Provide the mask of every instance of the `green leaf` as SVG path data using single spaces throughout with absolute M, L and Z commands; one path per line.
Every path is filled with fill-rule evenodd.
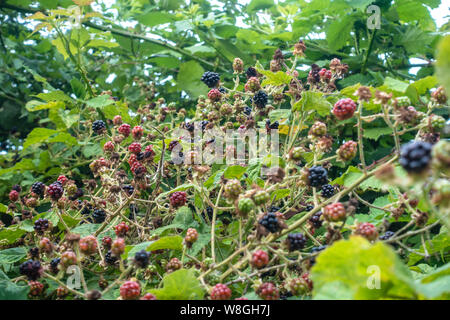
M 407 91 L 409 84 L 409 83 L 399 80 L 390 77 L 386 77 L 385 80 L 384 85 L 391 89 L 391 90 L 399 92 L 404 93 Z
M 278 189 L 272 193 L 272 199 L 274 199 L 276 201 L 286 197 L 289 196 L 290 192 L 290 189 Z
M 292 107 L 293 111 L 302 111 L 315 110 L 320 116 L 325 116 L 329 114 L 332 107 L 331 103 L 326 100 L 323 96 L 323 93 L 318 92 L 307 91 L 302 94 L 301 99 L 295 103 Z
M 392 129 L 388 127 L 383 127 L 379 128 L 372 128 L 364 129 L 363 134 L 364 137 L 370 139 L 377 141 L 382 135 L 387 135 L 392 133 Z
M 447 264 L 435 270 L 429 274 L 418 281 L 417 286 L 417 290 L 428 299 L 443 299 L 447 300 L 450 299 L 450 263 Z
M 207 86 L 200 81 L 201 77 L 204 72 L 204 70 L 197 61 L 189 61 L 181 64 L 177 78 L 178 88 L 187 92 L 191 97 L 193 99 L 197 98 L 199 95 L 204 94 L 208 90 Z
M 37 95 L 37 97 L 43 100 L 48 102 L 55 101 L 63 101 L 70 102 L 73 100 L 63 92 L 59 90 L 58 90 L 56 91 L 55 91 L 47 93 L 41 93 Z
M 163 288 L 150 290 L 151 293 L 155 294 L 158 300 L 198 300 L 203 299 L 204 295 L 204 290 L 203 290 L 199 281 L 196 277 L 192 269 L 181 269 L 172 273 L 166 274 L 162 280 Z
M 146 250 L 149 251 L 153 251 L 163 249 L 181 250 L 182 248 L 182 239 L 181 237 L 177 235 L 178 236 L 171 236 L 163 237 L 157 240 L 148 246 Z
M 55 130 L 43 128 L 35 128 L 34 130 L 29 133 L 23 145 L 24 150 L 25 149 L 34 144 L 41 143 L 45 142 L 51 136 L 57 133 L 57 131 Z
M 365 238 L 358 236 L 353 236 L 348 240 L 341 240 L 336 242 L 317 257 L 315 266 L 311 270 L 311 277 L 314 283 L 313 298 L 346 299 L 383 299 L 396 298 L 412 299 L 416 298 L 415 286 L 409 269 L 403 264 L 392 248 L 385 244 L 378 242 L 372 245 Z M 379 286 L 373 281 L 379 279 Z M 332 286 L 336 289 L 333 294 Z
M 30 100 L 25 106 L 28 111 L 32 112 L 41 110 L 50 109 L 56 108 L 56 109 L 65 107 L 65 104 L 61 101 L 51 101 L 47 103 L 45 103 L 35 100 Z
M 239 180 L 246 171 L 247 169 L 246 167 L 238 166 L 240 165 L 235 165 L 233 166 L 227 167 L 223 174 L 224 178 L 228 179 L 232 179 L 235 178 Z
M 252 0 L 247 7 L 247 12 L 251 12 L 258 11 L 258 10 L 272 8 L 270 7 L 274 6 L 274 1 L 272 0 Z
M 101 47 L 112 48 L 119 47 L 119 45 L 117 42 L 113 42 L 101 39 L 94 39 L 90 41 L 87 46 L 90 47 L 94 47 L 96 48 Z
M 11 244 L 15 242 L 27 232 L 25 231 L 20 229 L 18 225 L 14 225 L 4 229 L 0 230 L 0 239 L 8 244 Z
M 29 291 L 29 286 L 25 285 L 26 286 L 20 286 L 8 280 L 0 280 L 0 300 L 27 300 L 27 296 Z
M 292 79 L 292 76 L 286 74 L 285 72 L 279 71 L 275 73 L 271 72 L 272 71 L 260 70 L 257 71 L 266 76 L 266 77 L 261 84 L 261 86 L 271 85 L 276 86 L 286 85 L 290 83 Z
M 139 22 L 147 26 L 151 27 L 162 24 L 167 23 L 173 22 L 175 20 L 173 15 L 169 13 L 165 12 L 152 11 L 139 16 L 137 19 Z
M 108 95 L 100 95 L 87 101 L 86 102 L 87 105 L 94 108 L 101 108 L 115 103 L 115 101 Z
M 9 264 L 14 263 L 21 260 L 22 259 L 27 256 L 27 252 L 25 248 L 23 247 L 18 247 L 14 248 L 7 249 L 0 251 L 0 264 L 4 263 Z
M 450 90 L 450 35 L 447 35 L 439 42 L 438 47 L 437 54 L 436 69 L 436 73 L 440 83 L 442 84 L 447 94 L 449 94 Z
M 350 37 L 350 32 L 356 19 L 354 16 L 348 15 L 341 18 L 339 18 L 331 23 L 328 27 L 326 32 L 328 45 L 330 49 L 334 50 L 338 50 L 342 48 L 347 42 Z

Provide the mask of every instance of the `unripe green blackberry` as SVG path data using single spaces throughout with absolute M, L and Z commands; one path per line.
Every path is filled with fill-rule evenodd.
M 357 153 L 357 143 L 353 141 L 348 141 L 341 145 L 337 152 L 336 151 L 339 160 L 344 162 L 352 160 L 356 155 Z
M 296 147 L 292 149 L 291 150 L 289 153 L 289 158 L 295 161 L 300 161 L 302 158 L 303 153 L 305 152 L 303 148 L 301 147 Z
M 437 132 L 441 131 L 441 129 L 445 127 L 445 123 L 446 123 L 445 119 L 441 116 L 435 115 L 436 114 L 432 114 L 428 117 L 424 118 L 421 122 L 422 126 L 423 124 L 425 128 L 427 128 L 431 129 L 432 132 Z
M 298 296 L 303 295 L 309 292 L 309 286 L 307 282 L 304 278 L 300 277 L 299 278 L 295 278 L 290 281 L 289 284 L 289 288 L 293 295 Z
M 241 194 L 242 190 L 242 188 L 239 180 L 235 179 L 231 180 L 229 180 L 226 184 L 224 188 L 224 192 L 226 197 L 233 200 L 234 199 L 235 199 Z
M 255 205 L 255 204 L 251 198 L 243 198 L 238 201 L 238 209 L 241 214 L 246 215 L 252 210 L 254 209 Z
M 441 172 L 444 174 L 449 175 L 450 173 L 450 141 L 445 140 L 441 140 L 433 146 L 432 153 L 432 161 L 433 169 L 437 172 Z
M 311 127 L 309 132 L 311 136 L 318 137 L 324 136 L 327 132 L 327 127 L 325 123 L 318 121 L 316 121 Z
M 189 228 L 186 233 L 185 240 L 186 243 L 191 244 L 192 244 L 197 241 L 199 235 L 198 234 L 197 230 L 193 228 Z
M 270 200 L 270 196 L 269 193 L 264 190 L 259 190 L 254 194 L 253 199 L 256 205 L 261 205 L 266 203 Z
M 244 87 L 245 91 L 256 92 L 261 89 L 261 87 L 259 79 L 256 77 L 252 77 L 250 78 L 249 78 Z
M 407 107 L 411 105 L 411 102 L 409 98 L 410 97 L 404 96 L 400 97 L 397 97 L 394 102 L 394 106 L 398 108 L 405 107 Z

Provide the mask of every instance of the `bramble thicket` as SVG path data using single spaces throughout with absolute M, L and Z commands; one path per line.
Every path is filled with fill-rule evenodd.
M 105 1 L 83 0 L 0 0 L 0 299 L 238 300 L 379 299 L 450 299 L 449 231 L 450 225 L 450 144 L 449 140 L 450 42 L 448 22 L 439 27 L 430 13 L 441 5 L 440 0 L 378 0 L 244 1 L 127 0 Z M 379 26 L 372 27 L 367 19 L 379 19 Z

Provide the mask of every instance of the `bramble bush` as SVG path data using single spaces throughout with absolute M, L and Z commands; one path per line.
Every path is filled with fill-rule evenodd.
M 344 79 L 354 76 L 351 65 L 336 57 L 323 61 L 311 61 L 308 55 L 308 41 L 290 41 L 284 50 L 270 47 L 272 57 L 250 63 L 243 57 L 233 57 L 231 64 L 219 64 L 192 74 L 188 95 L 196 97 L 194 106 L 184 105 L 162 88 L 137 79 L 139 90 L 135 100 L 117 98 L 115 93 L 126 92 L 125 85 L 108 91 L 91 80 L 85 58 L 89 51 L 86 42 L 109 43 L 103 36 L 89 40 L 80 28 L 67 31 L 73 11 L 61 8 L 32 14 L 31 18 L 40 21 L 39 30 L 56 31 L 55 46 L 77 71 L 79 79 L 70 82 L 71 88 L 57 89 L 46 78 L 32 72 L 34 79 L 46 90 L 25 104 L 27 112 L 47 115 L 26 137 L 20 151 L 20 160 L 0 171 L 3 181 L 19 172 L 23 179 L 5 191 L 10 202 L 1 206 L 4 217 L 0 231 L 0 299 L 121 299 L 125 300 L 206 299 L 218 300 L 243 299 L 448 299 L 450 283 L 448 257 L 450 217 L 450 142 L 446 139 L 448 115 L 448 66 L 449 36 L 440 41 L 437 63 L 439 79 L 429 73 L 413 82 L 387 75 L 381 83 L 348 83 Z M 86 20 L 96 16 L 84 7 L 92 2 L 77 0 L 75 9 Z M 276 151 L 268 150 L 263 138 L 268 136 Z M 298 66 L 311 65 L 304 77 Z M 258 144 L 251 139 L 257 131 Z M 75 276 L 80 286 L 71 285 Z

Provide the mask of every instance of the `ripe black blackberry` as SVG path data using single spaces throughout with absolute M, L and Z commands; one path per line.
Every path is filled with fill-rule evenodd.
M 28 260 L 21 264 L 19 268 L 20 274 L 24 275 L 30 280 L 36 281 L 41 275 L 43 271 L 43 269 L 41 266 L 40 262 L 36 260 Z
M 314 166 L 309 169 L 308 176 L 308 181 L 310 186 L 315 187 L 319 187 L 327 183 L 328 179 L 327 172 L 327 170 L 321 166 Z
M 45 188 L 45 184 L 41 182 L 36 182 L 32 184 L 31 189 L 32 192 L 39 196 L 43 196 L 44 194 Z
M 268 97 L 267 93 L 262 90 L 260 90 L 254 95 L 253 100 L 254 104 L 258 107 L 260 108 L 264 108 L 268 102 Z
M 330 198 L 334 195 L 335 191 L 335 187 L 329 184 L 326 184 L 322 186 L 322 191 L 321 195 L 326 198 Z
M 269 212 L 276 212 L 280 210 L 280 208 L 276 206 L 272 206 L 269 208 Z
M 135 254 L 134 261 L 137 266 L 141 268 L 144 268 L 148 266 L 149 262 L 149 253 L 145 250 L 141 250 Z
M 97 120 L 92 123 L 92 129 L 95 133 L 99 134 L 103 132 L 106 128 L 106 125 L 104 121 L 100 120 Z
M 311 205 L 307 205 L 305 209 L 306 211 L 310 211 L 315 207 Z
M 321 246 L 318 246 L 311 248 L 311 254 L 313 254 L 324 250 L 328 247 L 325 245 Z M 310 259 L 310 264 L 313 265 L 315 264 L 317 255 L 311 258 Z
M 49 227 L 49 223 L 48 219 L 40 218 L 39 219 L 35 221 L 34 226 L 34 230 L 39 234 L 41 234 L 45 232 Z
M 309 218 L 309 222 L 311 223 L 313 227 L 317 229 L 321 227 L 323 222 L 320 218 L 321 218 L 322 214 L 322 212 L 320 211 L 314 214 Z
M 402 146 L 401 151 L 399 162 L 405 170 L 411 173 L 419 173 L 428 167 L 429 162 L 430 164 L 432 146 L 430 143 L 421 141 L 412 141 Z
M 288 250 L 291 251 L 300 250 L 304 248 L 306 244 L 307 239 L 306 238 L 302 233 L 292 233 L 288 235 L 287 240 Z
M 145 153 L 143 152 L 141 152 L 136 155 L 136 159 L 139 161 L 142 161 L 144 159 L 145 155 Z
M 278 129 L 279 127 L 279 123 L 280 122 L 276 121 L 272 123 L 271 123 L 269 119 L 267 119 L 266 122 L 266 128 L 269 129 Z
M 219 89 L 219 93 L 220 91 L 223 95 L 224 94 L 226 93 L 226 89 L 224 87 L 220 87 Z
M 247 105 L 244 109 L 243 113 L 248 116 L 250 116 L 252 111 L 252 108 L 248 106 Z
M 220 76 L 219 74 L 214 72 L 206 71 L 202 76 L 200 80 L 206 84 L 209 88 L 212 88 L 217 86 L 220 80 Z
M 256 69 L 252 67 L 250 67 L 246 70 L 246 74 L 247 78 L 256 77 L 257 77 L 258 74 L 257 73 Z
M 16 184 L 17 185 L 13 185 L 11 189 L 16 191 L 20 193 L 22 190 L 21 186 Z
M 106 218 L 106 214 L 104 210 L 100 209 L 95 209 L 92 215 L 95 223 L 102 223 L 104 222 Z
M 31 247 L 33 248 L 30 248 L 28 252 L 31 259 L 39 259 L 39 248 L 35 247 Z
M 379 240 L 387 240 L 391 238 L 394 234 L 394 232 L 390 231 L 386 231 L 385 234 L 381 235 L 379 238 Z
M 259 224 L 266 228 L 269 232 L 274 233 L 280 230 L 279 226 L 278 221 L 276 214 L 272 212 L 270 212 L 265 215 L 259 220 Z
M 125 185 L 121 188 L 130 196 L 132 195 L 134 191 L 134 187 L 131 185 Z
M 111 251 L 112 250 L 108 251 L 105 255 L 105 262 L 110 265 L 114 265 L 118 260 L 118 258 L 113 255 Z
M 50 265 L 50 271 L 55 274 L 56 273 L 58 273 L 59 269 L 58 271 L 58 266 L 60 262 L 61 259 L 58 257 L 59 258 L 55 258 L 51 260 Z

